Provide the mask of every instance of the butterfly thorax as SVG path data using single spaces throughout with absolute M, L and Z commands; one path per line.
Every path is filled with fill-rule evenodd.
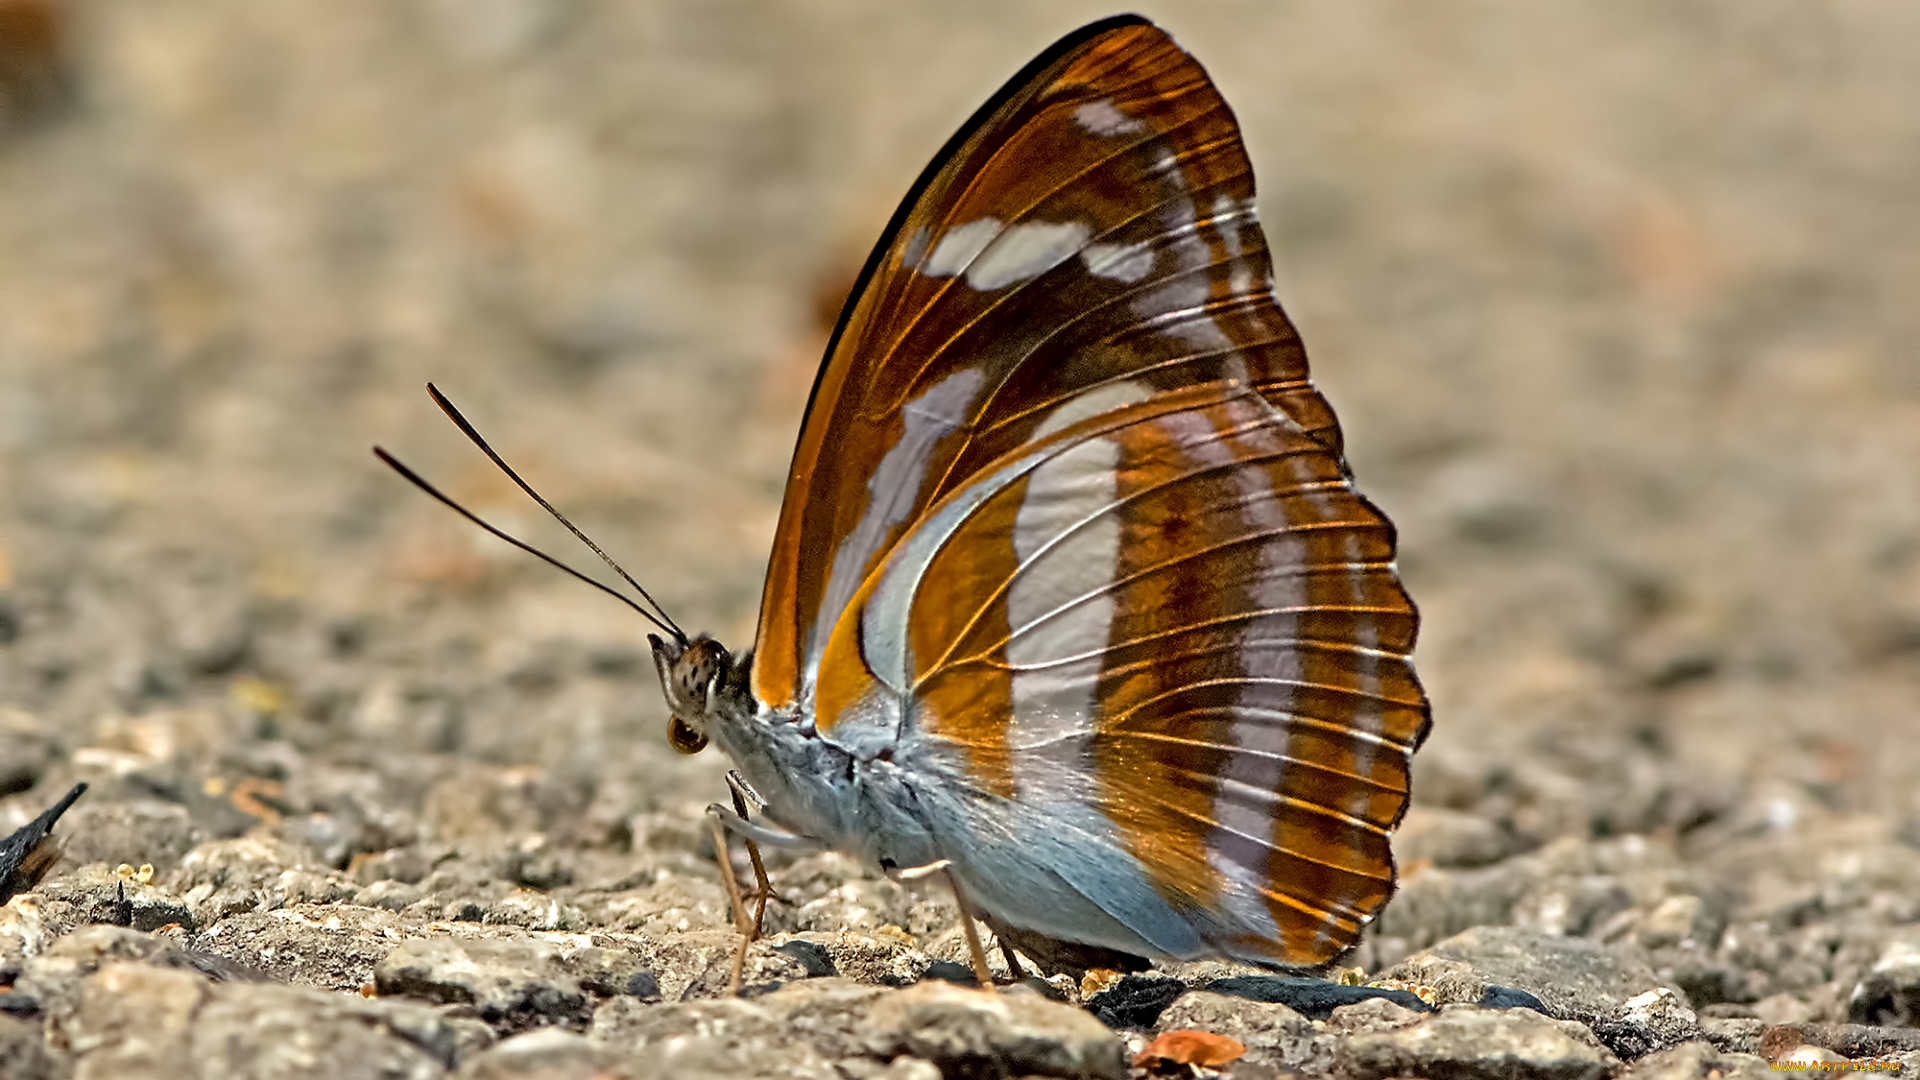
M 858 824 L 871 818 L 873 793 L 860 791 L 872 777 L 847 749 L 820 737 L 803 713 L 783 713 L 759 703 L 750 690 L 751 653 L 736 657 L 714 639 L 701 635 L 685 643 L 650 638 L 669 712 L 668 742 L 681 753 L 696 754 L 712 742 L 732 761 L 738 773 L 764 801 L 765 813 L 788 830 L 879 864 L 894 861 L 894 853 L 877 850 L 875 832 Z M 889 805 L 899 800 L 881 796 Z

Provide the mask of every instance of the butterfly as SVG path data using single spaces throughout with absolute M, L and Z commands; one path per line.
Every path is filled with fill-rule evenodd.
M 1277 303 L 1248 160 L 1233 114 L 1198 63 L 1149 21 L 1120 15 L 1071 32 L 1012 78 L 933 158 L 885 229 L 838 320 L 806 411 L 775 534 L 753 649 L 737 652 L 634 604 L 666 633 L 649 637 L 668 708 L 668 742 L 689 755 L 715 744 L 733 762 L 734 808 L 710 807 L 735 920 L 744 930 L 734 981 L 770 891 L 754 842 L 833 847 L 902 878 L 942 870 L 954 887 L 978 976 L 991 978 L 970 915 L 1033 958 L 1066 966 L 1217 957 L 1280 969 L 1323 965 L 1353 946 L 1395 888 L 1389 837 L 1408 805 L 1411 757 L 1430 729 L 1430 706 L 1409 662 L 1419 619 L 1396 574 L 1394 526 L 1353 488 L 1335 415 L 1311 382 L 1301 339 Z M 749 841 L 762 905 L 750 919 L 734 880 L 722 828 Z M 454 422 L 535 499 L 540 499 L 435 390 Z M 375 451 L 415 483 L 511 543 L 391 458 Z
M 60 818 L 87 790 L 88 784 L 78 782 L 53 806 L 0 842 L 0 905 L 18 894 L 31 890 L 59 860 L 65 846 L 51 831 Z
M 734 653 L 709 637 L 651 636 L 677 750 L 719 746 L 766 815 L 789 835 L 853 854 L 882 869 L 945 868 L 964 904 L 1009 934 L 1151 958 L 1217 957 L 1280 968 L 1325 964 L 1352 946 L 1395 888 L 1389 836 L 1408 805 L 1410 759 L 1430 728 L 1430 707 L 1410 663 L 1418 615 L 1396 576 L 1394 526 L 1353 488 L 1335 415 L 1310 380 L 1301 340 L 1275 300 L 1250 167 L 1234 115 L 1201 66 L 1154 24 L 1122 15 L 1071 32 L 1017 74 L 933 158 L 885 229 L 840 316 L 806 411 L 774 540 L 753 649 Z M 736 814 L 734 831 L 768 838 Z

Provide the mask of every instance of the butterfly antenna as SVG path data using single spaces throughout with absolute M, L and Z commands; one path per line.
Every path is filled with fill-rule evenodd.
M 654 621 L 683 644 L 690 639 L 671 619 L 659 603 L 607 553 L 534 489 L 500 456 L 435 385 L 429 382 L 426 388 L 435 402 L 473 443 L 524 492 L 566 528 L 641 596 L 659 617 Z
M 688 640 L 682 631 L 662 611 L 657 614 L 624 594 L 562 562 L 543 551 L 503 531 L 478 516 L 416 473 L 382 448 L 377 446 L 372 449 L 376 456 L 408 481 L 485 531 L 598 590 L 604 592 L 632 608 L 654 625 L 684 645 Z M 647 596 L 649 603 L 657 603 Z

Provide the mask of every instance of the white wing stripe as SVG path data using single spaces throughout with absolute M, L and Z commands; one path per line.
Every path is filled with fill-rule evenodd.
M 862 583 L 866 566 L 889 531 L 908 517 L 928 479 L 928 462 L 939 441 L 962 425 L 985 380 L 979 368 L 966 368 L 951 374 L 902 408 L 903 431 L 898 441 L 888 449 L 868 483 L 869 503 L 859 522 L 838 546 L 807 651 L 804 685 L 810 689 L 817 676 L 819 659 L 842 613 Z M 870 617 L 864 625 L 868 633 L 898 640 L 880 642 L 880 652 L 904 651 L 904 620 L 874 622 Z
M 1096 701 L 1095 691 L 1115 608 L 1113 595 L 1102 590 L 1115 576 L 1121 529 L 1115 515 L 1098 513 L 1115 502 L 1120 446 L 1110 439 L 1094 439 L 1078 444 L 1032 471 L 1017 515 L 1013 539 L 1016 556 L 1022 568 L 1045 551 L 1040 570 L 1016 574 L 1007 591 L 1008 618 L 1012 626 L 1027 626 L 1059 608 L 1061 600 L 1094 592 L 1098 596 L 1061 613 L 1028 633 L 1014 635 L 1006 646 L 1007 660 L 1012 666 L 1012 714 L 1006 742 L 1014 749 L 1089 732 Z M 1016 772 L 1016 791 L 1035 786 Z M 1048 661 L 1076 654 L 1082 658 L 1060 664 Z

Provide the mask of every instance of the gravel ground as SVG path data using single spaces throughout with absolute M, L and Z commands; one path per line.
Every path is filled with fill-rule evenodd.
M 782 481 L 830 298 L 925 158 L 998 82 L 1061 32 L 1108 11 L 1085 3 L 708 0 L 345 0 L 311 3 L 0 0 L 0 210 L 0 835 L 26 823 L 80 780 L 92 788 L 59 825 L 67 853 L 39 888 L 0 913 L 0 1076 L 821 1076 L 1116 1075 L 1155 1031 L 1199 1027 L 1246 1043 L 1232 1075 L 1757 1076 L 1783 1055 L 1920 1060 L 1920 221 L 1920 7 L 1860 0 L 1539 5 L 1530 0 L 1141 4 L 1207 63 L 1247 128 L 1283 299 L 1305 333 L 1363 486 L 1399 523 L 1436 718 L 1399 844 L 1404 888 L 1350 964 L 1393 995 L 1341 1003 L 1212 964 L 994 1001 L 944 983 L 962 954 L 949 902 L 874 879 L 838 856 L 776 856 L 775 939 L 753 951 L 747 999 L 723 997 L 731 935 L 699 808 L 722 793 L 719 761 L 672 754 L 640 624 L 623 609 L 479 535 L 381 469 L 366 448 L 382 442 L 480 511 L 560 552 L 570 548 L 457 436 L 418 388 L 434 378 L 541 488 L 644 578 L 681 622 L 747 640 Z

